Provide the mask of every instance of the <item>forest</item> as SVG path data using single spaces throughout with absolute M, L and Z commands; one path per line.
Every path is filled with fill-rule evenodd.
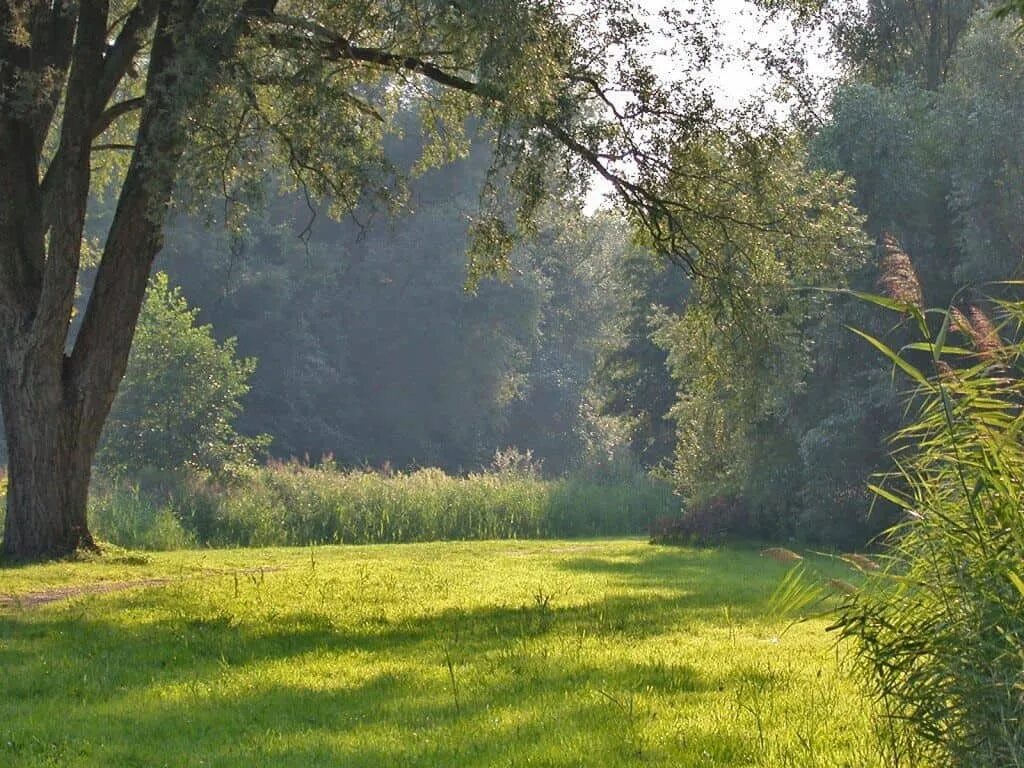
M 0 9 L 0 492 L 4 497 L 0 600 L 0 763 L 15 766 L 161 765 L 940 766 L 991 768 L 1024 764 L 1024 332 L 1024 3 L 980 0 L 696 0 L 681 3 L 539 0 L 397 0 L 385 3 L 260 0 L 1 0 Z

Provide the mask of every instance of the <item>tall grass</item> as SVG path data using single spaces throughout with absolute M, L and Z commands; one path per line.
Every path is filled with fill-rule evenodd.
M 147 494 L 130 485 L 99 488 L 91 500 L 91 520 L 97 535 L 120 545 L 157 549 L 177 548 L 192 543 L 211 546 L 261 546 L 347 543 L 356 544 L 445 540 L 606 536 L 645 533 L 652 521 L 679 508 L 668 486 L 640 474 L 606 483 L 584 477 L 551 480 L 510 472 L 485 472 L 457 478 L 437 469 L 387 474 L 370 471 L 340 471 L 331 466 L 312 467 L 293 463 L 264 466 L 228 486 L 184 480 Z
M 897 435 L 893 453 L 897 469 L 875 492 L 905 509 L 905 519 L 887 534 L 887 566 L 844 604 L 835 628 L 854 642 L 856 665 L 891 718 L 892 765 L 992 768 L 1024 765 L 1024 411 L 1024 339 L 1024 302 L 998 302 L 1003 328 L 1015 339 L 1004 344 L 996 328 L 978 307 L 927 312 L 904 300 L 870 297 L 871 301 L 906 314 L 922 337 L 896 351 L 874 338 L 866 337 L 915 383 L 916 420 Z

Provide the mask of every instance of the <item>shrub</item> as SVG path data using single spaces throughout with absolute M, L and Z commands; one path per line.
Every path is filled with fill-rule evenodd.
M 738 497 L 722 495 L 713 497 L 689 507 L 682 516 L 658 518 L 650 529 L 651 543 L 709 547 L 721 545 L 729 538 L 751 536 L 750 516 L 743 501 Z
M 109 475 L 138 477 L 143 472 L 174 472 L 186 469 L 228 474 L 250 463 L 254 454 L 269 442 L 266 437 L 252 438 L 239 435 L 232 424 L 242 410 L 241 399 L 249 391 L 248 380 L 255 368 L 255 360 L 236 358 L 234 339 L 218 344 L 210 326 L 196 326 L 197 309 L 190 309 L 180 291 L 170 287 L 166 274 L 158 273 L 151 280 L 136 332 L 127 370 L 104 430 L 97 462 Z

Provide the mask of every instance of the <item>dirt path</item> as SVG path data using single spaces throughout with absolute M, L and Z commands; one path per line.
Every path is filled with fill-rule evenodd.
M 0 595 L 0 609 L 12 607 L 21 608 L 31 608 L 80 596 L 117 592 L 136 588 L 162 586 L 191 579 L 208 578 L 213 576 L 278 572 L 284 570 L 285 566 L 268 566 L 229 570 L 204 569 L 200 574 L 178 577 L 158 577 L 131 580 L 99 582 L 88 584 L 71 585 L 44 590 L 23 593 L 15 595 Z

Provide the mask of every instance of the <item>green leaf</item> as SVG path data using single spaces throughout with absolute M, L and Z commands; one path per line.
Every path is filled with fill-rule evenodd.
M 873 484 L 869 484 L 868 487 L 874 494 L 891 502 L 904 509 L 910 509 L 911 507 L 910 503 L 906 500 L 901 498 L 881 487 Z
M 1011 583 L 1015 586 L 1023 598 L 1024 596 L 1024 581 L 1015 571 L 1008 571 L 1007 576 Z
M 921 371 L 903 359 L 898 354 L 885 344 L 872 336 L 848 325 L 847 328 L 857 335 L 865 339 L 905 373 L 922 386 L 930 391 L 934 388 Z
M 943 320 L 932 350 L 933 359 L 937 362 L 940 360 L 945 343 L 946 338 L 949 329 L 951 314 L 948 308 L 944 314 Z
M 801 613 L 809 606 L 823 599 L 826 594 L 825 588 L 808 578 L 805 566 L 802 562 L 789 570 L 774 592 L 769 600 L 768 607 L 769 613 L 776 617 L 792 616 Z
M 879 295 L 860 291 L 847 290 L 841 292 L 846 293 L 859 299 L 902 314 L 912 314 L 917 308 L 912 305 Z
M 937 361 L 942 355 L 970 356 L 978 354 L 974 351 L 966 348 L 954 346 L 940 346 L 927 342 L 914 342 L 906 345 L 901 349 L 927 352 L 932 353 Z

